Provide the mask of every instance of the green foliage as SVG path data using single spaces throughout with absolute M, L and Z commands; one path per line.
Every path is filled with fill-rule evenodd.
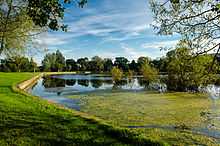
M 146 84 L 149 84 L 153 82 L 157 81 L 158 77 L 158 73 L 157 68 L 156 70 L 153 66 L 152 68 L 149 64 L 143 64 L 141 70 L 144 80 L 148 83 Z
M 85 58 L 79 58 L 77 61 L 78 66 L 79 64 L 79 70 L 82 71 L 86 71 L 88 68 L 89 64 L 89 60 L 86 56 Z
M 123 71 L 117 67 L 113 67 L 111 72 L 112 74 L 112 78 L 113 80 L 116 84 L 120 82 L 123 76 Z
M 129 69 L 135 72 L 138 72 L 138 64 L 134 61 L 136 60 L 132 60 L 130 64 L 129 65 Z
M 65 66 L 65 58 L 59 50 L 57 50 L 56 53 L 56 59 L 55 66 L 58 72 L 61 71 L 63 71 Z
M 124 71 L 128 71 L 129 67 L 128 63 L 129 63 L 128 59 L 124 57 L 116 57 L 114 62 L 114 66 L 118 66 L 117 67 Z
M 127 76 L 129 80 L 132 80 L 133 76 L 134 76 L 134 72 L 132 70 L 128 70 Z
M 0 9 L 0 56 L 3 52 L 5 53 L 9 53 L 15 49 L 20 50 L 24 49 L 27 44 L 31 39 L 31 33 L 33 34 L 34 32 L 39 31 L 30 18 L 26 13 L 26 9 L 24 8 L 25 2 L 22 0 L 20 2 L 13 0 L 9 0 L 11 1 L 4 1 L 0 2 L 0 6 L 6 7 L 7 11 L 3 9 Z
M 44 72 L 45 71 L 63 71 L 65 66 L 65 59 L 61 52 L 58 50 L 57 49 L 56 53 L 52 53 L 52 54 L 50 53 L 46 54 L 42 62 Z
M 189 41 L 188 48 L 193 49 L 195 53 L 204 54 L 213 50 L 216 52 L 216 48 L 220 45 L 218 38 L 220 37 L 218 31 L 216 24 L 220 24 L 220 8 L 219 10 L 220 2 L 217 0 L 165 0 L 167 1 L 150 0 L 150 3 L 153 14 L 154 20 L 154 28 L 158 34 L 167 35 L 176 34 L 174 33 L 180 34 L 182 38 Z M 218 50 L 219 51 L 220 47 Z
M 57 30 L 61 29 L 64 31 L 68 30 L 67 29 L 67 25 L 61 24 L 60 23 L 60 19 L 63 19 L 64 17 L 64 13 L 65 7 L 64 9 L 64 4 L 67 3 L 76 2 L 73 0 L 61 0 L 63 1 L 55 0 L 45 0 L 41 1 L 37 0 L 28 0 L 27 11 L 27 13 L 35 24 L 41 27 L 48 27 L 53 30 L 57 31 Z M 77 0 L 78 6 L 82 8 L 87 2 L 87 0 L 79 0 L 78 2 Z
M 11 50 L 18 49 L 24 49 L 27 44 L 34 38 L 32 37 L 42 31 L 42 29 L 60 30 L 67 31 L 67 25 L 61 23 L 61 21 L 64 17 L 64 7 L 65 3 L 71 3 L 69 2 L 77 3 L 79 7 L 83 7 L 87 2 L 87 0 L 78 0 L 80 1 L 72 0 L 39 0 L 2 0 L 0 3 L 0 56 L 3 52 L 7 52 Z
M 67 59 L 66 62 L 66 71 L 77 71 L 78 69 L 78 67 L 76 61 L 73 59 Z
M 213 67 L 212 65 L 213 61 L 213 56 L 211 55 L 200 55 L 196 57 L 193 57 L 192 54 L 189 49 L 180 46 L 174 51 L 170 52 L 168 56 L 169 56 L 168 71 L 168 87 L 169 89 L 178 91 L 195 90 L 201 85 L 206 85 L 211 83 L 215 83 L 216 78 L 217 76 L 218 66 L 215 60 Z
M 104 71 L 108 72 L 112 72 L 111 71 L 113 67 L 113 63 L 111 59 L 107 58 L 105 58 L 104 61 Z
M 90 70 L 93 71 L 98 72 L 102 72 L 104 69 L 104 63 L 103 59 L 98 56 L 94 56 L 94 58 L 93 56 L 90 62 Z
M 37 64 L 38 63 L 34 62 L 33 58 L 31 58 L 30 63 L 30 64 L 29 68 L 31 72 L 35 72 L 37 69 Z
M 5 72 L 35 72 L 37 69 L 37 65 L 32 58 L 30 59 L 29 59 L 25 57 L 21 56 L 17 55 L 19 56 L 14 56 L 6 58 L 7 59 L 2 59 L 1 62 L 0 67 L 0 71 Z
M 164 57 L 163 57 L 159 59 L 157 59 L 150 61 L 150 64 L 154 65 L 152 66 L 158 69 L 160 73 L 166 73 L 167 72 L 168 58 Z
M 148 57 L 139 57 L 137 61 L 137 69 L 141 74 L 142 70 L 143 65 L 149 64 L 150 60 Z

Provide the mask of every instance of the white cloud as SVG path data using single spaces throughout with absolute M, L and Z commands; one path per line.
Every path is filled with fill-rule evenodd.
M 155 49 L 167 47 L 174 47 L 178 42 L 178 40 L 172 40 L 170 41 L 164 41 L 152 42 L 148 42 L 141 45 L 142 48 L 149 49 L 155 48 Z
M 45 32 L 37 36 L 36 35 L 33 43 L 40 46 L 41 47 L 47 47 L 51 46 L 50 47 L 59 45 L 63 45 L 67 43 L 68 42 L 67 38 L 69 37 L 64 34 L 60 35 L 56 34 L 57 35 L 53 34 L 52 34 Z
M 121 47 L 123 50 L 123 54 L 125 55 L 122 55 L 126 57 L 130 60 L 137 60 L 139 57 L 144 56 L 149 57 L 153 59 L 157 58 L 156 57 L 157 55 L 157 57 L 165 55 L 164 52 L 157 49 L 151 48 L 151 50 L 147 49 L 139 49 L 131 47 L 128 45 L 123 43 L 122 42 Z
M 127 55 L 131 61 L 131 59 L 135 59 L 135 60 L 142 55 L 140 53 L 142 52 L 138 52 L 138 50 L 128 46 L 125 44 L 121 44 L 122 50 L 123 48 L 125 55 L 126 53 L 126 57 Z
M 132 4 L 127 10 L 122 9 L 118 9 L 116 5 L 109 5 L 109 11 L 100 9 L 101 10 L 95 10 L 90 8 L 86 8 L 79 11 L 83 11 L 77 15 L 78 14 L 70 11 L 72 10 L 68 10 L 68 18 L 67 22 L 68 26 L 68 33 L 48 33 L 48 35 L 42 36 L 39 37 L 36 42 L 45 46 L 58 45 L 62 45 L 68 43 L 68 39 L 69 40 L 79 37 L 88 35 L 92 35 L 98 37 L 102 37 L 104 41 L 108 42 L 109 41 L 119 41 L 128 40 L 134 37 L 138 37 L 140 34 L 142 32 L 149 28 L 149 24 L 148 17 L 145 13 L 147 12 L 140 9 L 134 8 Z M 120 34 L 120 37 L 113 36 L 113 33 Z M 101 6 L 104 7 L 105 5 Z
M 87 15 L 79 15 L 82 16 L 78 19 L 74 19 L 70 22 L 71 21 L 68 21 L 69 27 L 69 31 L 75 33 L 73 34 L 78 34 L 75 36 L 80 36 L 89 34 L 97 36 L 107 36 L 112 34 L 110 33 L 116 32 L 126 34 L 134 34 L 138 35 L 138 33 L 143 31 L 146 30 L 151 22 L 150 17 L 148 17 L 147 8 L 144 7 L 146 6 L 141 5 L 135 6 L 137 2 L 129 2 L 129 5 L 126 0 L 120 4 L 127 4 L 123 7 L 116 1 L 113 2 L 108 0 L 104 0 L 106 1 L 99 2 L 103 4 L 100 6 L 98 6 L 98 10 L 96 10 L 92 9 L 91 11 L 87 10 L 80 12 Z M 148 2 L 142 1 L 141 1 L 137 3 L 140 4 L 144 3 L 145 4 Z M 74 16 L 78 16 L 76 15 L 74 14 Z M 92 8 L 87 8 L 90 9 Z

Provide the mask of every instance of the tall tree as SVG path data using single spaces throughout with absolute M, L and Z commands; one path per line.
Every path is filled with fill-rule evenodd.
M 168 73 L 168 88 L 171 90 L 181 91 L 185 91 L 191 89 L 195 90 L 201 85 L 206 85 L 210 83 L 215 83 L 215 82 L 217 76 L 218 68 L 217 62 L 215 61 L 211 72 L 209 71 L 210 63 L 212 63 L 213 59 L 212 55 L 200 55 L 196 57 L 193 57 L 192 54 L 191 50 L 187 48 L 185 48 L 179 44 L 174 52 L 170 53 L 169 58 L 168 69 L 167 67 Z
M 27 42 L 28 42 L 32 32 L 36 31 L 35 26 L 33 22 L 27 14 L 25 9 L 26 3 L 24 0 L 2 0 L 0 3 L 0 55 L 1 55 L 3 51 L 8 51 L 11 49 L 24 49 Z
M 149 64 L 150 59 L 147 57 L 139 57 L 137 61 L 137 70 L 140 72 L 142 72 L 142 69 L 143 65 Z
M 187 47 L 192 50 L 193 50 L 194 54 L 192 55 L 196 56 L 212 51 L 216 52 L 218 55 L 220 48 L 219 36 L 220 28 L 220 2 L 217 0 L 163 0 L 165 1 L 150 0 L 151 7 L 155 18 L 154 27 L 158 34 L 167 35 L 177 33 L 181 35 L 183 40 L 188 40 Z M 215 59 L 217 55 L 213 58 Z
M 63 29 L 61 30 L 66 31 L 67 25 L 61 23 L 61 21 L 64 17 L 65 3 L 76 2 L 79 7 L 83 7 L 87 2 L 87 0 L 1 0 L 0 3 L 0 56 L 3 51 L 7 51 L 10 49 L 23 49 L 25 45 L 30 39 L 31 41 L 32 36 L 42 30 L 40 28 L 55 30 Z
M 115 67 L 117 66 L 113 67 L 111 72 L 112 76 L 112 81 L 113 79 L 114 84 L 119 84 L 121 81 L 123 77 L 123 71 L 117 67 Z
M 149 84 L 157 81 L 158 77 L 158 72 L 156 68 L 152 67 L 148 64 L 143 64 L 141 68 L 141 72 L 143 76 L 143 78 L 145 81 L 146 85 L 150 85 Z
M 78 67 L 79 65 L 79 70 L 82 71 L 86 71 L 88 68 L 89 59 L 86 57 L 84 58 L 79 58 L 77 61 Z
M 65 58 L 62 53 L 58 50 L 56 52 L 56 56 L 55 67 L 58 72 L 61 71 L 63 71 L 65 66 Z
M 66 70 L 69 71 L 77 71 L 78 67 L 77 69 L 77 64 L 75 60 L 73 59 L 67 59 L 66 62 Z
M 42 1 L 36 0 L 28 0 L 26 8 L 27 8 L 27 13 L 31 18 L 35 24 L 41 27 L 47 27 L 53 30 L 57 30 L 61 29 L 65 31 L 66 31 L 67 25 L 61 23 L 60 20 L 64 18 L 64 12 L 65 8 L 64 5 L 72 2 L 75 3 L 77 3 L 78 6 L 82 8 L 87 2 L 87 0 L 40 0 Z M 23 0 L 21 1 L 25 1 L 27 0 Z
M 55 68 L 56 58 L 56 54 L 54 53 L 50 54 L 52 53 L 48 53 L 48 55 L 47 53 L 42 61 L 42 66 L 44 71 L 56 71 Z
M 129 60 L 127 58 L 123 57 L 116 57 L 114 63 L 114 65 L 118 67 L 120 69 L 124 71 L 128 71 L 129 67 L 128 62 L 129 64 Z
M 32 58 L 30 60 L 26 57 L 18 55 L 14 55 L 16 56 L 11 56 L 1 60 L 1 71 L 6 72 L 26 72 L 33 71 L 37 68 L 37 64 L 34 62 Z
M 93 71 L 102 72 L 104 69 L 104 63 L 103 59 L 98 56 L 94 56 L 93 58 L 92 56 L 91 63 L 91 70 Z
M 129 69 L 136 72 L 138 71 L 138 67 L 136 62 L 134 61 L 136 60 L 132 60 L 132 61 L 129 65 Z
M 42 62 L 44 72 L 45 71 L 63 71 L 65 66 L 65 59 L 61 52 L 58 50 L 57 49 L 56 53 L 50 53 L 46 54 Z
M 37 67 L 37 63 L 35 62 L 34 61 L 32 57 L 30 60 L 29 71 L 34 72 L 36 71 Z
M 111 71 L 113 67 L 113 63 L 111 59 L 107 58 L 105 58 L 104 61 L 104 71 L 109 72 Z
M 162 57 L 161 58 L 152 60 L 151 62 L 150 60 L 150 64 L 151 64 L 156 68 L 160 71 L 158 72 L 162 72 L 166 73 L 167 71 L 168 60 L 169 56 L 168 58 Z

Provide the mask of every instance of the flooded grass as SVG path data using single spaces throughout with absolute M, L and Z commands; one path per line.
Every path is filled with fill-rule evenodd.
M 199 145 L 218 145 L 219 136 L 218 134 L 216 138 L 211 132 L 212 128 L 208 129 L 207 127 L 214 124 L 213 130 L 219 130 L 217 125 L 219 125 L 219 119 L 207 117 L 205 113 L 210 113 L 216 116 L 220 111 L 218 108 L 213 109 L 213 104 L 211 100 L 206 95 L 200 94 L 178 93 L 168 93 L 160 94 L 141 92 L 119 92 L 117 93 L 96 93 L 80 95 L 74 95 L 69 98 L 80 98 L 80 103 L 81 111 L 94 115 L 107 121 L 111 124 L 119 126 L 132 128 L 133 131 L 137 131 L 147 137 L 152 137 L 155 139 L 168 141 L 170 144 L 181 145 Z M 220 103 L 216 102 L 214 107 L 218 107 Z M 159 128 L 161 127 L 170 127 L 168 128 Z

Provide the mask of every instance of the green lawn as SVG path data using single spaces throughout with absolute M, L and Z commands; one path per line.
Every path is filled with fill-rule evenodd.
M 141 135 L 137 135 L 136 132 L 130 132 L 129 130 L 115 127 L 105 124 L 101 121 L 83 114 L 76 112 L 76 111 L 64 109 L 40 99 L 40 98 L 30 96 L 19 91 L 12 87 L 14 85 L 33 76 L 33 74 L 29 73 L 0 73 L 0 146 L 9 145 L 56 145 L 60 146 L 69 145 L 84 145 L 88 146 L 92 145 L 96 146 L 121 145 L 162 145 L 162 143 L 154 142 L 151 140 L 146 139 L 146 137 Z
M 79 95 L 70 96 L 70 98 L 81 98 L 81 111 L 88 113 L 88 114 L 96 116 L 107 121 L 111 124 L 123 127 L 130 126 L 151 126 L 147 128 L 143 128 L 133 129 L 132 130 L 141 134 L 142 136 L 165 141 L 173 145 L 218 145 L 219 141 L 213 138 L 204 135 L 199 132 L 194 132 L 190 129 L 196 128 L 207 127 L 207 124 L 213 123 L 215 126 L 220 124 L 218 120 L 207 120 L 206 116 L 202 116 L 203 114 L 209 112 L 215 114 L 220 113 L 219 108 L 213 113 L 212 108 L 212 101 L 205 95 L 198 94 L 180 93 L 172 93 L 160 94 L 141 92 L 120 92 L 116 93 L 93 93 L 89 94 Z M 220 104 L 219 102 L 215 104 L 218 108 Z M 219 126 L 215 128 L 220 131 Z

